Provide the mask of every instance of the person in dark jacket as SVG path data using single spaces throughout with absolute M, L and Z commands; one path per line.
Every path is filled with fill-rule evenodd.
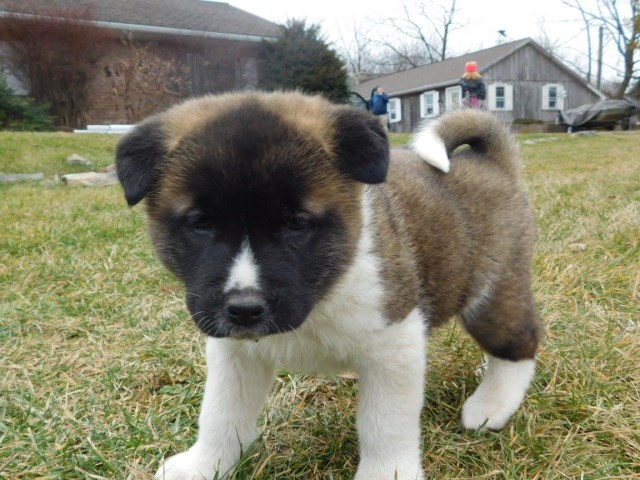
M 383 126 L 387 129 L 388 117 L 388 113 L 387 106 L 389 99 L 388 95 L 384 91 L 383 86 L 377 86 L 371 91 L 370 107 L 370 111 L 379 119 Z
M 462 90 L 463 100 L 464 105 L 469 108 L 483 108 L 484 102 L 486 98 L 486 88 L 478 71 L 477 63 L 474 61 L 470 61 L 465 64 L 464 73 L 460 81 L 460 85 Z

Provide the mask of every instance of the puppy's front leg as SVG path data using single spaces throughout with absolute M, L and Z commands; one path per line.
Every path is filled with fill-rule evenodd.
M 166 460 L 156 473 L 154 480 L 213 480 L 217 472 L 221 478 L 238 460 L 242 450 L 247 448 L 257 436 L 257 418 L 273 382 L 274 374 L 274 366 L 263 362 L 251 361 L 241 343 L 234 340 L 208 338 L 206 347 L 207 367 L 207 377 L 203 401 L 199 418 L 199 430 L 196 443 L 188 450 Z
M 388 327 L 388 340 L 373 351 L 361 369 L 360 392 L 357 423 L 361 456 L 355 480 L 415 480 L 424 478 L 421 462 L 420 433 L 420 415 L 423 404 L 424 378 L 426 360 L 424 328 L 420 314 L 416 310 L 401 323 Z

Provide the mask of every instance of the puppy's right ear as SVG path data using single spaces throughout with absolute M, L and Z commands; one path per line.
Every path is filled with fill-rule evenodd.
M 371 184 L 385 182 L 389 165 L 389 145 L 387 135 L 380 121 L 369 113 L 350 107 L 338 107 L 335 119 L 336 132 L 335 137 L 336 152 L 338 157 L 338 169 L 349 177 L 360 182 Z
M 159 166 L 162 162 L 166 153 L 163 140 L 162 126 L 159 119 L 152 119 L 142 123 L 120 140 L 116 152 L 116 167 L 118 179 L 123 187 L 128 206 L 133 206 L 140 202 L 149 192 L 156 178 Z

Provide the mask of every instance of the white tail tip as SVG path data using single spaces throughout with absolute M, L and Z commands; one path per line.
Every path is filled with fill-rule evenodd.
M 436 131 L 435 124 L 431 124 L 418 132 L 414 137 L 411 143 L 411 148 L 426 162 L 436 168 L 446 173 L 450 168 L 450 163 L 443 140 L 438 135 Z

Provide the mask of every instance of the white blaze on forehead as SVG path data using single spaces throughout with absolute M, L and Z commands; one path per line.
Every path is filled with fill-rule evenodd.
M 234 259 L 231 266 L 227 280 L 223 291 L 227 292 L 233 289 L 243 289 L 248 288 L 259 289 L 259 269 L 247 238 L 245 238 L 242 243 L 239 252 Z
M 437 132 L 437 123 L 433 122 L 420 130 L 414 137 L 411 143 L 411 147 L 424 161 L 444 172 L 448 172 L 450 167 L 450 162 L 446 150 L 445 144 Z

